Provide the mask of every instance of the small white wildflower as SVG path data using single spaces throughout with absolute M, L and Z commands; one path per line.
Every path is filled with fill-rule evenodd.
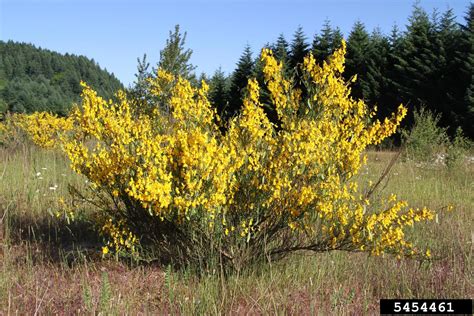
M 37 172 L 35 176 L 37 177 L 41 176 L 41 172 Z

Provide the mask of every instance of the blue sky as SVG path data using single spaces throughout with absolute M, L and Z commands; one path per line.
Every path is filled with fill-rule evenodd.
M 246 44 L 251 45 L 255 55 L 265 43 L 275 41 L 281 32 L 290 40 L 297 27 L 302 26 L 309 40 L 319 31 L 325 19 L 329 19 L 334 26 L 339 26 L 346 36 L 357 19 L 363 21 L 369 31 L 379 26 L 385 34 L 389 32 L 395 22 L 404 30 L 414 2 L 406 0 L 328 0 L 324 1 L 294 0 L 210 0 L 182 1 L 118 0 L 0 0 L 0 39 L 27 42 L 62 53 L 66 52 L 83 55 L 93 59 L 113 73 L 126 85 L 133 82 L 137 63 L 136 59 L 146 53 L 152 65 L 157 62 L 169 32 L 176 24 L 180 24 L 182 30 L 187 32 L 187 46 L 193 50 L 192 63 L 198 67 L 198 72 L 212 73 L 220 66 L 227 74 L 232 71 Z M 450 6 L 461 22 L 470 0 L 420 0 L 420 5 L 431 13 L 434 8 L 444 12 Z

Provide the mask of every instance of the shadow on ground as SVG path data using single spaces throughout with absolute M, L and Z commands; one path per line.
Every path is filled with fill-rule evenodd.
M 45 263 L 45 262 L 61 264 L 67 263 L 67 265 L 72 266 L 80 262 L 93 260 L 99 258 L 101 254 L 102 239 L 98 234 L 92 222 L 82 219 L 80 219 L 68 222 L 64 219 L 49 217 L 43 217 L 39 219 L 34 219 L 28 216 L 14 214 L 10 216 L 4 216 L 0 224 L 0 242 L 11 247 L 19 247 L 28 249 L 27 256 L 18 256 L 16 260 L 30 260 L 34 263 L 40 262 Z

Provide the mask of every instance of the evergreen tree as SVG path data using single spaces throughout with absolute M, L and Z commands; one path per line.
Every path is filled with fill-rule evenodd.
M 463 121 L 463 128 L 466 134 L 472 138 L 474 138 L 474 62 L 474 5 L 472 2 L 468 9 L 468 11 L 465 17 L 465 25 L 462 26 L 462 31 L 461 35 L 460 48 L 458 51 L 458 59 L 460 62 L 460 73 L 461 77 L 459 84 L 463 86 L 463 98 L 462 96 L 463 109 L 462 113 L 465 113 Z
M 289 57 L 289 65 L 292 70 L 295 70 L 298 64 L 303 62 L 304 57 L 306 56 L 309 51 L 309 44 L 307 43 L 307 39 L 305 35 L 301 26 L 299 26 L 295 32 L 291 43 L 291 47 Z
M 149 92 L 149 85 L 147 80 L 151 75 L 149 71 L 150 63 L 146 61 L 148 55 L 144 54 L 142 59 L 137 58 L 137 72 L 135 75 L 135 80 L 132 87 L 128 90 L 131 95 L 133 100 L 138 103 L 134 105 L 137 108 L 143 109 L 151 102 L 151 98 Z
M 272 50 L 276 59 L 281 62 L 283 63 L 284 68 L 284 72 L 289 75 L 289 68 L 290 70 L 289 61 L 289 44 L 282 33 L 281 33 L 277 39 L 276 43 L 275 43 L 270 47 Z
M 219 68 L 210 79 L 209 84 L 210 88 L 209 93 L 209 99 L 214 108 L 216 108 L 217 112 L 220 117 L 227 117 L 230 115 L 225 111 L 227 111 L 229 100 L 229 88 L 228 79 L 225 75 L 221 68 Z
M 341 32 L 339 28 L 332 29 L 329 19 L 324 21 L 323 27 L 320 34 L 315 34 L 313 41 L 312 47 L 312 51 L 316 60 L 320 63 L 328 58 L 336 49 L 340 47 L 343 37 Z
M 375 103 L 378 105 L 378 110 L 377 114 L 379 118 L 387 117 L 396 110 L 396 109 L 403 101 L 398 90 L 398 83 L 400 80 L 399 73 L 395 67 L 395 65 L 398 60 L 401 53 L 401 48 L 403 40 L 402 34 L 401 34 L 397 25 L 395 24 L 392 28 L 390 35 L 387 39 L 388 45 L 388 50 L 386 56 L 385 71 L 383 71 L 384 78 L 385 90 L 381 92 Z M 373 70 L 369 67 L 369 73 Z
M 302 82 L 301 73 L 298 68 L 299 64 L 303 63 L 304 58 L 309 52 L 309 45 L 306 37 L 301 26 L 295 31 L 291 45 L 289 57 L 289 75 L 294 77 L 295 81 L 295 87 L 301 90 L 303 99 L 305 98 L 307 92 Z
M 439 37 L 436 28 L 436 17 L 432 21 L 426 12 L 416 4 L 409 19 L 406 33 L 401 45 L 400 53 L 395 64 L 397 72 L 397 79 L 396 86 L 402 98 L 403 103 L 407 104 L 412 111 L 415 107 L 428 106 L 433 112 L 442 113 L 442 107 L 446 105 L 440 104 L 440 102 L 443 98 L 443 87 L 439 80 L 443 76 L 442 71 L 445 67 L 445 58 L 442 53 L 442 49 Z M 443 113 L 442 118 L 442 123 L 446 122 L 447 117 Z
M 442 15 L 437 26 L 437 34 L 439 46 L 438 52 L 443 63 L 438 63 L 439 70 L 438 74 L 438 87 L 443 93 L 439 95 L 439 102 L 445 106 L 440 108 L 445 119 L 445 125 L 451 125 L 450 133 L 454 134 L 456 129 L 454 125 L 458 126 L 462 126 L 464 118 L 466 114 L 464 110 L 464 103 L 462 99 L 466 88 L 458 82 L 463 79 L 461 74 L 462 62 L 457 58 L 462 39 L 461 27 L 456 23 L 454 14 L 452 9 L 448 9 Z
M 343 36 L 342 32 L 339 27 L 337 27 L 333 29 L 332 40 L 332 52 L 341 47 L 341 43 L 344 37 Z
M 252 53 L 251 49 L 249 45 L 247 45 L 244 50 L 237 64 L 235 71 L 233 72 L 229 94 L 230 98 L 228 112 L 227 110 L 225 118 L 229 118 L 235 116 L 239 111 L 241 107 L 242 103 L 242 98 L 243 94 L 248 82 L 248 79 L 252 77 L 254 73 L 254 61 L 252 57 Z
M 388 39 L 381 33 L 380 29 L 376 28 L 369 37 L 369 45 L 367 53 L 367 69 L 366 76 L 361 78 L 361 85 L 365 100 L 371 105 L 379 104 L 383 101 L 382 98 L 387 92 L 389 83 L 386 77 L 388 68 L 388 60 L 390 49 L 390 44 Z
M 134 100 L 139 100 L 140 104 L 135 104 L 135 107 L 145 111 L 149 111 L 157 107 L 166 112 L 169 110 L 167 102 L 163 99 L 151 95 L 147 79 L 156 76 L 158 68 L 175 75 L 179 76 L 190 81 L 193 86 L 200 86 L 201 82 L 196 76 L 194 72 L 196 67 L 189 62 L 192 55 L 192 49 L 185 49 L 185 44 L 187 33 L 182 34 L 180 31 L 180 26 L 176 25 L 174 31 L 169 31 L 169 35 L 164 47 L 160 52 L 160 59 L 155 68 L 153 68 L 151 74 L 148 69 L 150 64 L 146 61 L 146 54 L 142 60 L 138 59 L 137 73 L 135 74 L 136 80 L 131 88 L 129 88 L 129 93 L 135 96 Z
M 187 33 L 181 34 L 179 25 L 176 25 L 174 31 L 175 32 L 169 31 L 169 37 L 166 41 L 166 45 L 160 52 L 160 59 L 157 66 L 162 69 L 176 75 L 179 75 L 189 80 L 195 79 L 195 75 L 194 73 L 195 67 L 189 62 L 192 55 L 192 49 L 185 49 L 185 42 Z
M 346 67 L 344 74 L 347 80 L 357 74 L 358 81 L 356 81 L 352 87 L 352 97 L 364 99 L 368 93 L 366 84 L 367 80 L 368 64 L 369 59 L 368 54 L 370 44 L 369 39 L 369 35 L 367 32 L 363 23 L 358 20 L 354 25 L 349 35 L 347 45 Z
M 285 65 L 288 61 L 289 53 L 289 45 L 286 39 L 285 38 L 283 33 L 281 33 L 277 39 L 276 43 L 271 47 L 273 52 L 276 59 L 283 62 Z

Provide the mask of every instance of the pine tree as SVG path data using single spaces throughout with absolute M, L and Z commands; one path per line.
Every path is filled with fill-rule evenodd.
M 289 45 L 286 39 L 285 38 L 283 33 L 281 33 L 277 39 L 276 43 L 271 47 L 275 56 L 277 60 L 281 61 L 286 64 L 288 60 L 289 56 Z
M 437 64 L 440 68 L 437 87 L 443 92 L 439 96 L 439 103 L 445 105 L 440 108 L 445 119 L 445 124 L 450 126 L 450 132 L 454 135 L 457 126 L 461 126 L 466 114 L 463 108 L 464 104 L 463 97 L 465 90 L 462 84 L 458 84 L 464 79 L 461 74 L 462 62 L 457 58 L 462 39 L 461 27 L 456 22 L 456 18 L 452 9 L 448 9 L 442 15 L 437 26 L 437 34 L 439 46 L 439 53 L 443 62 Z
M 249 45 L 247 45 L 244 50 L 237 64 L 235 71 L 233 72 L 229 94 L 230 98 L 229 103 L 229 107 L 227 112 L 225 118 L 229 118 L 235 116 L 239 111 L 241 107 L 243 94 L 248 82 L 248 79 L 251 78 L 254 73 L 254 61 L 252 57 L 252 53 L 251 49 Z
M 312 47 L 312 51 L 316 59 L 320 63 L 328 58 L 336 49 L 340 47 L 343 37 L 341 32 L 339 28 L 332 29 L 329 19 L 324 21 L 323 27 L 319 35 L 317 33 L 314 37 Z
M 371 105 L 380 104 L 383 96 L 388 91 L 388 79 L 387 81 L 386 76 L 388 65 L 388 58 L 390 47 L 389 41 L 381 32 L 377 27 L 370 36 L 369 45 L 367 55 L 367 72 L 365 78 L 360 78 L 361 82 L 361 85 L 365 100 Z
M 135 75 L 136 79 L 132 88 L 129 89 L 129 93 L 132 95 L 134 100 L 140 100 L 141 103 L 146 103 L 150 101 L 150 97 L 148 92 L 149 90 L 149 86 L 147 80 L 151 75 L 148 69 L 149 69 L 150 63 L 146 61 L 147 56 L 145 53 L 143 57 L 140 61 L 140 58 L 137 58 L 137 72 Z
M 288 64 L 290 69 L 288 70 L 289 75 L 294 77 L 295 81 L 295 87 L 301 90 L 303 98 L 305 97 L 307 92 L 305 87 L 302 83 L 301 73 L 298 68 L 298 65 L 302 63 L 305 57 L 309 51 L 309 45 L 306 37 L 301 26 L 300 25 L 296 31 L 295 31 L 291 45 Z
M 187 33 L 181 34 L 179 25 L 176 25 L 174 31 L 175 32 L 169 31 L 169 37 L 166 41 L 166 45 L 160 52 L 160 59 L 157 66 L 160 68 L 173 74 L 182 76 L 182 77 L 190 80 L 195 79 L 194 69 L 197 68 L 190 63 L 190 59 L 192 55 L 192 49 L 185 49 L 185 42 Z
M 282 62 L 284 66 L 284 70 L 288 75 L 290 69 L 289 62 L 289 44 L 285 38 L 283 34 L 280 34 L 276 42 L 270 47 L 272 50 L 277 60 Z
M 390 35 L 387 39 L 388 43 L 388 50 L 386 58 L 386 68 L 384 72 L 385 90 L 378 99 L 377 104 L 379 109 L 377 113 L 380 119 L 388 116 L 395 111 L 396 108 L 403 102 L 398 89 L 398 83 L 401 79 L 399 77 L 399 73 L 395 67 L 396 62 L 399 60 L 401 53 L 403 38 L 396 23 L 392 28 Z
M 303 62 L 304 57 L 306 56 L 309 51 L 309 44 L 307 43 L 307 39 L 305 35 L 301 26 L 299 26 L 295 32 L 291 44 L 291 48 L 289 56 L 289 64 L 290 68 L 294 70 L 298 64 Z
M 347 45 L 346 67 L 344 75 L 348 79 L 357 74 L 358 81 L 352 86 L 352 97 L 363 99 L 368 92 L 366 91 L 364 83 L 367 81 L 368 61 L 368 52 L 370 43 L 368 34 L 363 23 L 358 20 L 354 25 L 349 35 Z
M 210 88 L 209 93 L 209 99 L 214 108 L 216 108 L 217 112 L 220 117 L 228 117 L 226 111 L 228 107 L 229 97 L 229 91 L 228 82 L 227 78 L 221 68 L 219 68 L 210 79 L 209 84 Z
M 394 24 L 391 31 L 389 38 L 388 38 L 390 46 L 390 50 L 391 54 L 399 54 L 401 47 L 403 39 L 399 29 L 397 25 L 395 24 Z
M 399 74 L 397 84 L 399 91 L 405 103 L 416 104 L 424 103 L 428 105 L 427 99 L 429 92 L 425 83 L 426 81 L 431 79 L 431 73 L 433 69 L 432 63 L 435 59 L 432 48 L 431 41 L 431 37 L 433 26 L 426 12 L 420 6 L 415 6 L 411 16 L 410 16 L 406 34 L 401 46 L 400 54 L 395 66 Z
M 463 89 L 464 87 L 463 98 L 463 113 L 465 113 L 463 124 L 464 131 L 472 140 L 474 137 L 474 61 L 474 5 L 472 2 L 468 9 L 468 11 L 465 17 L 465 25 L 462 25 L 461 43 L 458 53 L 458 58 L 461 62 L 461 66 L 460 73 L 462 78 L 459 84 L 464 82 Z

